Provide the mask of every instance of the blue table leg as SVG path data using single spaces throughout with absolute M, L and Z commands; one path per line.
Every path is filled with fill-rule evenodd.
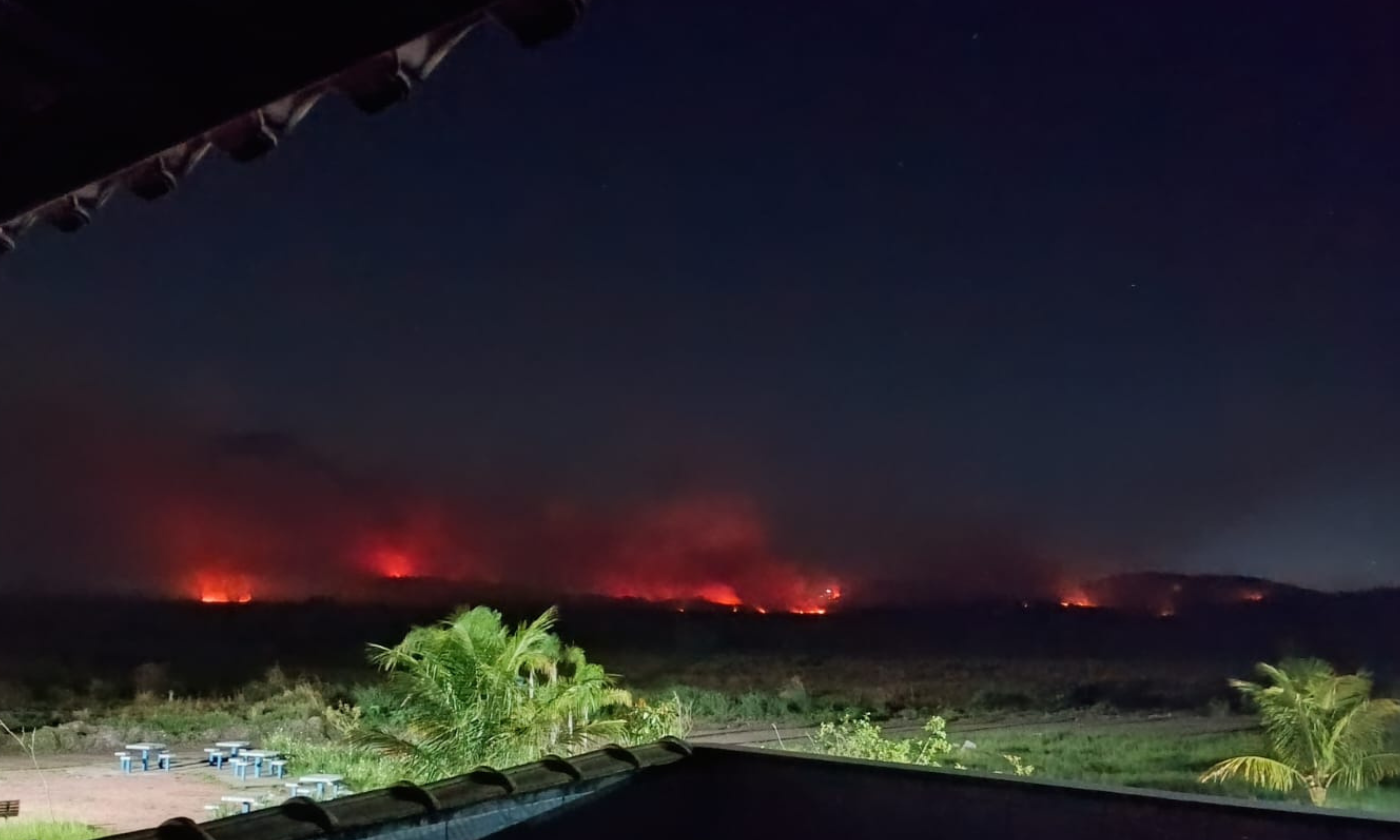
M 142 764 L 143 772 L 149 772 L 149 750 L 142 750 Z

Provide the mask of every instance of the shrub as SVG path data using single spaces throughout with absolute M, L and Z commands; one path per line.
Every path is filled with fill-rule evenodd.
M 363 746 L 341 739 L 315 741 L 305 737 L 284 732 L 273 732 L 264 742 L 265 748 L 278 751 L 287 758 L 289 771 L 294 774 L 331 773 L 342 775 L 347 785 L 354 790 L 369 790 L 389 786 L 403 780 L 416 780 L 402 761 Z
M 391 677 L 387 687 L 398 700 L 389 724 L 361 726 L 353 740 L 403 761 L 416 776 L 428 780 L 464 773 L 481 764 L 503 767 L 532 761 L 548 753 L 572 754 L 624 736 L 631 694 L 616 687 L 612 678 L 598 664 L 589 662 L 581 649 L 563 644 L 552 632 L 557 613 L 552 608 L 535 620 L 509 629 L 495 610 L 479 607 L 459 612 L 436 626 L 414 628 L 395 647 L 371 646 L 373 660 Z
M 902 740 L 894 740 L 886 738 L 881 727 L 871 721 L 867 714 L 859 717 L 844 716 L 840 721 L 823 723 L 811 737 L 811 751 L 819 754 L 886 762 L 912 764 L 923 766 L 941 766 L 940 759 L 946 758 L 954 750 L 947 737 L 945 720 L 937 716 L 930 717 L 924 727 L 924 737 Z
M 650 743 L 667 736 L 684 737 L 690 732 L 691 722 L 689 709 L 676 695 L 671 700 L 649 703 L 643 699 L 638 700 L 624 717 L 624 729 L 620 741 L 625 745 L 630 745 Z

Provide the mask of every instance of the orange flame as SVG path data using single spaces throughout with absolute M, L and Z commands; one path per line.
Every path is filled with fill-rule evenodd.
M 371 564 L 374 570 L 382 577 L 395 580 L 400 580 L 416 576 L 414 561 L 405 551 L 384 548 L 373 552 L 371 559 Z
M 1065 608 L 1088 609 L 1096 608 L 1100 605 L 1081 588 L 1076 586 L 1069 589 L 1063 593 L 1059 602 L 1061 607 Z
M 200 603 L 213 604 L 250 603 L 253 599 L 252 586 L 246 577 L 214 574 L 204 574 L 197 577 L 195 585 L 195 594 Z

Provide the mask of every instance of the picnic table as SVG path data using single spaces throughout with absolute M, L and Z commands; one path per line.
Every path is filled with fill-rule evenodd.
M 241 756 L 253 760 L 254 778 L 260 777 L 264 760 L 278 758 L 281 754 L 275 751 L 260 749 L 256 750 L 244 749 Z
M 343 779 L 343 775 L 331 774 L 311 774 L 300 777 L 298 783 L 302 785 L 314 785 L 318 797 L 324 797 L 326 786 L 331 786 L 333 792 L 338 783 Z
M 250 742 L 239 740 L 227 740 L 215 742 L 215 747 L 230 750 L 230 757 L 238 757 L 240 751 L 251 746 Z
M 149 756 L 152 751 L 157 752 L 166 751 L 167 747 L 164 743 L 146 742 L 129 744 L 124 747 L 129 751 L 139 751 L 141 754 L 141 762 L 143 771 L 149 771 Z
M 221 797 L 221 801 L 227 803 L 236 804 L 240 806 L 241 813 L 250 813 L 253 805 L 257 802 L 257 798 L 241 795 L 225 795 Z

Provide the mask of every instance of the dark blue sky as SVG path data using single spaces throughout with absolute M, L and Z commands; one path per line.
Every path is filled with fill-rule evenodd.
M 1398 14 L 1384 4 L 1238 4 L 977 4 L 598 0 L 567 39 L 527 52 L 496 31 L 474 33 L 407 104 L 368 118 L 343 101 L 324 102 L 272 156 L 247 166 L 215 160 L 164 201 L 114 200 L 81 235 L 34 234 L 0 264 L 7 439 L 23 465 L 1 481 L 25 554 L 101 566 L 100 549 L 67 543 L 65 483 L 34 493 L 55 470 L 78 485 L 97 454 L 71 451 L 63 435 L 207 438 L 259 431 L 359 477 L 523 519 L 562 501 L 602 508 L 713 494 L 752 502 L 781 554 L 846 574 L 955 580 L 986 566 L 1034 578 L 1061 564 L 1097 570 L 1156 568 L 1252 573 L 1332 588 L 1400 583 L 1400 163 Z M 57 406 L 69 425 L 33 421 L 32 405 Z

